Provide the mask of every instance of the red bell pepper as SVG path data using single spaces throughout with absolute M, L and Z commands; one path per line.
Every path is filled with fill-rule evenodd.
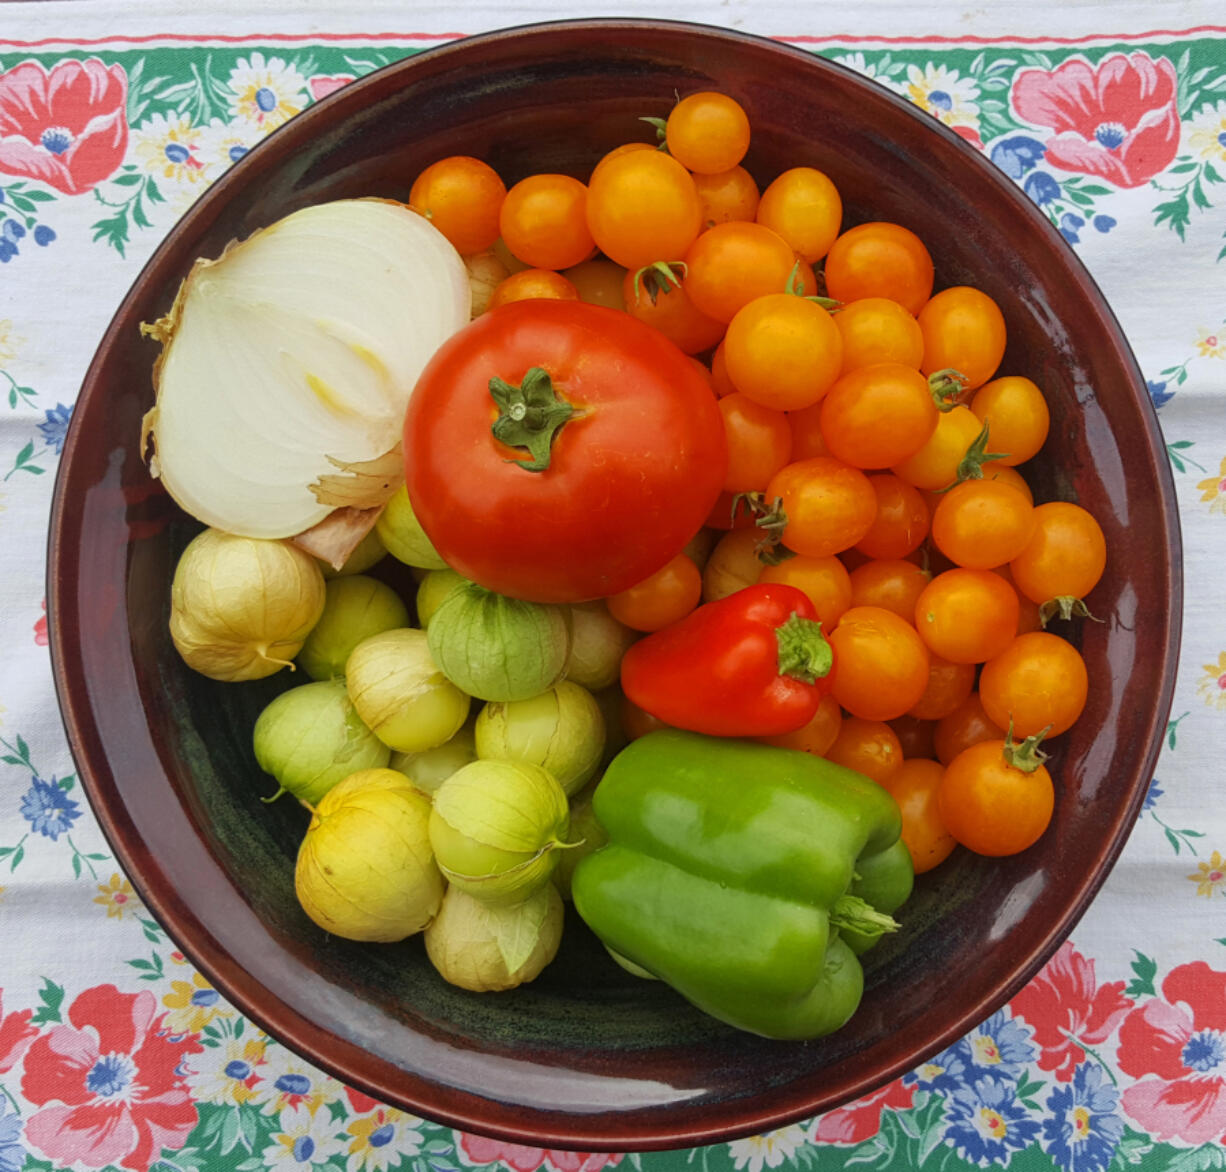
M 809 598 L 801 590 L 785 584 L 759 583 L 698 607 L 686 617 L 634 643 L 623 658 L 621 673 L 622 690 L 631 702 L 670 726 L 717 736 L 774 736 L 798 730 L 812 719 L 828 686 L 834 656 Z

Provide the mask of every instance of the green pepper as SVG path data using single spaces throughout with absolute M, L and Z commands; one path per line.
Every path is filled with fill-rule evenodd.
M 701 1010 L 736 1027 L 771 1038 L 809 1039 L 835 1031 L 851 1017 L 863 993 L 863 973 L 856 954 L 883 932 L 898 927 L 890 915 L 909 895 L 913 878 L 909 853 L 899 839 L 901 814 L 887 791 L 861 774 L 800 751 L 668 729 L 636 739 L 614 759 L 594 792 L 592 809 L 611 841 L 579 863 L 571 884 L 576 909 L 617 960 L 664 981 Z

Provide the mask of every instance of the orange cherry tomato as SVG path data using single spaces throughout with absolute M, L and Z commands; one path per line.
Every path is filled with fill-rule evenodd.
M 852 603 L 852 587 L 849 573 L 837 557 L 811 557 L 796 555 L 778 563 L 763 566 L 758 581 L 792 585 L 805 593 L 813 604 L 825 633 L 829 633 Z
M 935 761 L 909 758 L 882 784 L 898 804 L 902 822 L 901 838 L 910 853 L 915 874 L 921 874 L 931 870 L 949 857 L 957 844 L 941 818 L 938 796 L 946 768 Z
M 821 400 L 809 407 L 786 412 L 793 437 L 792 456 L 794 460 L 806 459 L 816 456 L 829 456 L 830 454 L 821 431 Z
M 1083 600 L 1097 585 L 1105 568 L 1107 554 L 1105 536 L 1096 519 L 1085 509 L 1071 502 L 1055 501 L 1036 506 L 1034 532 L 1026 546 L 1009 564 L 1017 590 L 1042 606 L 1052 604 L 1048 609 L 1061 613 L 1077 600 Z
M 979 290 L 968 286 L 955 286 L 937 293 L 919 310 L 917 317 L 924 339 L 924 357 L 920 368 L 926 375 L 952 368 L 961 374 L 965 390 L 974 390 L 988 381 L 998 368 L 1005 352 L 1006 332 L 1004 317 L 994 300 Z
M 987 451 L 1000 454 L 999 465 L 1016 466 L 1032 458 L 1041 448 L 1049 432 L 1050 414 L 1044 395 L 1033 381 L 1022 376 L 1005 376 L 986 383 L 975 393 L 969 404 L 972 412 L 989 427 Z
M 976 665 L 953 663 L 930 652 L 930 668 L 928 684 L 923 695 L 909 711 L 909 715 L 925 720 L 937 721 L 953 712 L 975 689 Z
M 761 295 L 788 292 L 790 278 L 797 264 L 794 252 L 784 239 L 772 230 L 754 222 L 732 221 L 715 225 L 701 233 L 685 253 L 687 291 L 701 312 L 722 322 L 730 322 L 740 308 Z
M 1004 739 L 1006 730 L 992 722 L 984 709 L 978 692 L 972 692 L 955 710 L 937 722 L 933 734 L 933 746 L 939 761 L 947 765 L 967 747 L 984 741 Z
M 913 368 L 897 363 L 883 363 L 856 368 L 840 376 L 822 399 L 821 428 L 831 454 L 849 464 L 865 469 L 887 468 L 906 460 L 923 447 L 937 426 L 939 412 L 927 379 Z
M 1019 635 L 1043 629 L 1044 624 L 1039 604 L 1017 591 L 1019 604 L 1019 619 L 1017 631 Z M 1007 564 L 994 568 L 993 571 L 1014 586 L 1010 568 Z
M 921 329 L 913 314 L 897 302 L 881 297 L 867 297 L 843 305 L 834 317 L 843 339 L 843 373 L 859 367 L 885 362 L 899 363 L 918 370 L 923 357 L 923 338 Z
M 837 737 L 824 755 L 831 762 L 855 770 L 881 785 L 903 764 L 903 752 L 898 736 L 890 726 L 883 721 L 867 720 L 854 716 L 843 718 Z
M 827 694 L 822 697 L 814 717 L 805 725 L 793 732 L 772 737 L 756 738 L 767 744 L 804 751 L 817 756 L 824 756 L 837 737 L 843 719 L 841 708 L 831 695 Z
M 936 725 L 935 721 L 921 719 L 905 714 L 888 722 L 898 737 L 903 750 L 904 759 L 916 758 L 935 759 L 934 736 Z
M 592 252 L 595 245 L 586 220 L 587 187 L 577 179 L 562 174 L 542 173 L 529 176 L 517 183 L 508 191 L 501 208 L 499 222 L 502 239 L 512 254 L 529 267 L 558 270 L 580 263 Z
M 877 499 L 877 512 L 872 526 L 855 548 L 873 559 L 893 559 L 904 558 L 919 548 L 930 530 L 930 513 L 928 504 L 919 490 L 890 473 L 879 473 L 868 476 Z
M 732 382 L 727 372 L 726 349 L 722 338 L 712 355 L 711 370 L 713 388 L 717 396 L 721 397 L 735 392 L 737 388 Z
M 553 270 L 530 268 L 520 270 L 503 279 L 493 290 L 489 304 L 489 310 L 515 301 L 537 299 L 579 300 L 578 290 L 570 280 Z
M 669 269 L 667 278 L 660 269 L 648 268 L 624 273 L 622 293 L 627 311 L 633 316 L 659 330 L 684 352 L 693 355 L 715 346 L 723 336 L 726 325 L 707 316 L 696 308 L 686 292 L 685 282 Z
M 960 468 L 983 425 L 965 405 L 958 405 L 946 412 L 940 413 L 936 426 L 922 447 L 908 458 L 891 467 L 892 471 L 903 480 L 921 489 L 934 490 L 946 488 L 958 481 Z
M 999 481 L 976 478 L 957 485 L 942 497 L 933 514 L 931 530 L 933 542 L 956 565 L 977 569 L 991 569 L 1008 563 L 1025 548 L 1035 529 L 1035 509 L 1017 490 Z
M 1041 631 L 1018 636 L 1000 653 L 983 664 L 979 685 L 979 693 L 985 712 L 994 723 L 1007 729 L 1012 721 L 1013 734 L 1021 739 L 1046 731 L 1048 737 L 1059 735 L 1072 726 L 1084 710 L 1088 688 L 1088 673 L 1082 656 L 1071 644 L 1056 635 Z
M 916 603 L 931 580 L 931 575 L 916 563 L 902 559 L 870 559 L 849 572 L 852 591 L 852 605 L 880 607 L 889 610 L 910 623 L 914 621 Z
M 757 221 L 779 233 L 791 246 L 797 255 L 811 265 L 826 255 L 838 234 L 842 219 L 842 201 L 835 184 L 822 172 L 811 167 L 801 166 L 784 171 L 771 182 L 762 194 L 756 215 Z
M 765 407 L 739 392 L 718 399 L 718 407 L 723 418 L 728 450 L 728 467 L 723 489 L 731 492 L 762 491 L 775 473 L 787 463 L 790 458 L 792 435 L 786 416 L 781 412 Z
M 971 746 L 954 758 L 947 767 L 938 792 L 938 808 L 942 822 L 957 841 L 976 853 L 997 857 L 1020 853 L 1039 839 L 1050 823 L 1054 808 L 1054 788 L 1048 771 L 1041 763 L 1029 773 L 1011 764 L 1006 754 L 1006 742 L 994 739 Z
M 929 252 L 918 236 L 901 225 L 887 222 L 869 222 L 850 228 L 836 239 L 827 256 L 824 268 L 828 295 L 840 301 L 849 302 L 868 297 L 885 297 L 898 302 L 912 314 L 917 314 L 930 298 L 934 277 L 934 266 Z
M 725 171 L 709 174 L 694 173 L 693 178 L 702 209 L 702 225 L 704 229 L 714 225 L 736 220 L 753 221 L 760 203 L 759 189 L 754 179 L 745 168 L 738 165 Z
M 690 173 L 674 158 L 660 151 L 628 151 L 614 158 L 605 158 L 593 173 L 586 203 L 586 224 L 595 243 L 608 258 L 632 271 L 659 261 L 679 261 L 701 230 L 701 204 Z
M 622 267 L 607 259 L 595 258 L 565 269 L 562 274 L 575 286 L 580 300 L 618 310 L 625 310 L 626 306 L 623 291 L 625 271 Z
M 420 173 L 410 189 L 409 204 L 426 216 L 462 256 L 488 250 L 499 237 L 499 216 L 507 190 L 501 178 L 487 163 L 469 156 L 449 156 L 428 166 Z
M 982 663 L 1005 650 L 1015 637 L 1018 621 L 1018 603 L 1016 591 L 1008 582 L 990 571 L 955 568 L 936 575 L 916 601 L 915 628 L 931 652 L 955 663 Z
M 1001 462 L 993 460 L 982 466 L 983 479 L 1008 485 L 1018 491 L 1033 505 L 1034 501 L 1033 492 L 1029 484 L 1018 470 Z
M 823 397 L 837 378 L 841 362 L 841 338 L 830 314 L 815 302 L 787 293 L 773 293 L 753 299 L 737 311 L 728 325 L 724 342 L 727 370 L 732 383 L 742 392 L 762 405 L 779 410 L 796 410 L 808 407 Z
M 651 143 L 640 141 L 631 141 L 619 145 L 603 155 L 594 168 L 589 177 L 589 188 L 592 180 L 600 169 L 608 162 L 627 154 L 638 151 L 656 151 L 656 147 Z
M 831 692 L 847 713 L 868 720 L 888 721 L 905 714 L 922 696 L 928 680 L 928 652 L 912 625 L 882 607 L 853 607 L 845 612 L 829 638 L 834 653 Z
M 778 499 L 787 520 L 782 536 L 783 544 L 798 554 L 821 557 L 839 553 L 860 541 L 871 526 L 876 514 L 876 494 L 864 473 L 830 457 L 814 457 L 785 465 L 768 483 L 764 499 L 770 504 Z
M 634 630 L 649 632 L 658 630 L 682 618 L 693 610 L 701 602 L 703 581 L 702 575 L 691 558 L 681 553 L 649 577 L 624 591 L 609 596 L 606 601 L 609 612 L 618 621 Z
M 748 150 L 750 139 L 750 123 L 743 107 L 734 99 L 723 93 L 705 91 L 688 95 L 676 104 L 668 116 L 665 127 L 665 141 L 670 154 L 691 171 L 711 174 L 725 171 L 739 164 Z

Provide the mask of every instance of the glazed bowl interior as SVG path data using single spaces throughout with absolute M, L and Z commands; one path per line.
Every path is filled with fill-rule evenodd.
M 768 1129 L 868 1092 L 971 1029 L 1023 985 L 1066 935 L 1108 872 L 1141 805 L 1170 699 L 1179 617 L 1179 547 L 1169 470 L 1142 380 L 1113 316 L 1076 258 L 1019 190 L 966 144 L 886 91 L 800 50 L 730 32 L 663 22 L 568 22 L 482 36 L 432 50 L 347 87 L 277 132 L 215 185 L 171 233 L 122 304 L 86 377 L 57 483 L 49 574 L 56 682 L 78 765 L 103 827 L 146 903 L 196 964 L 236 1006 L 291 1047 L 373 1096 L 448 1124 L 541 1146 L 623 1150 L 690 1145 Z M 256 685 L 220 685 L 185 668 L 167 637 L 168 585 L 177 554 L 198 528 L 175 508 L 144 467 L 137 445 L 155 351 L 137 327 L 165 313 L 190 263 L 308 203 L 363 194 L 405 199 L 413 176 L 432 160 L 457 152 L 487 159 L 509 183 L 534 170 L 585 175 L 607 148 L 646 134 L 640 115 L 666 113 L 676 93 L 718 88 L 744 103 L 754 128 L 747 166 L 762 184 L 788 166 L 815 165 L 835 179 L 845 202 L 845 224 L 889 218 L 916 230 L 935 256 L 938 285 L 975 284 L 999 301 L 1010 327 L 1003 372 L 1030 375 L 1048 394 L 1053 426 L 1044 452 L 1026 470 L 1039 500 L 1076 499 L 1094 512 L 1105 529 L 1111 560 L 1093 601 L 1104 620 L 1071 632 L 1087 659 L 1093 689 L 1083 720 L 1051 747 L 1059 797 L 1055 823 L 1035 848 L 1000 862 L 960 853 L 919 883 L 899 932 L 868 955 L 865 999 L 850 1025 L 829 1038 L 807 1043 L 775 1043 L 727 1028 L 689 1008 L 665 987 L 625 975 L 572 915 L 559 957 L 534 984 L 503 995 L 471 995 L 442 982 L 416 939 L 394 946 L 361 946 L 325 936 L 296 907 L 291 868 L 307 815 L 292 803 L 261 804 L 272 787 L 253 759 L 249 734 L 258 709 L 295 679 L 287 673 Z

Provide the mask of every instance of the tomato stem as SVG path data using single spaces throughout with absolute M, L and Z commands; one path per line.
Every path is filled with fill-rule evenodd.
M 763 539 L 757 544 L 755 552 L 757 559 L 767 565 L 775 565 L 794 556 L 795 552 L 782 547 L 782 538 L 789 521 L 780 496 L 768 504 L 762 492 L 742 492 L 733 497 L 732 514 L 734 521 L 739 508 L 743 504 L 755 518 L 755 526 L 763 531 Z
M 668 293 L 681 286 L 681 280 L 688 269 L 683 261 L 656 261 L 637 270 L 633 282 L 635 303 L 640 302 L 644 288 L 653 306 L 656 304 L 660 293 Z
M 540 472 L 549 469 L 552 446 L 561 428 L 577 413 L 571 404 L 557 395 L 549 375 L 542 367 L 534 366 L 527 371 L 519 385 L 511 384 L 496 376 L 489 380 L 489 392 L 501 411 L 490 429 L 495 438 L 510 447 L 527 449 L 531 459 L 508 459 L 530 472 Z
M 778 648 L 778 671 L 781 676 L 788 676 L 807 684 L 812 684 L 828 675 L 833 665 L 833 652 L 822 631 L 821 621 L 809 619 L 793 612 L 785 622 L 776 629 L 776 637 Z
M 1055 597 L 1044 602 L 1039 609 L 1040 623 L 1044 627 L 1056 617 L 1068 621 L 1074 618 L 1087 618 L 1096 622 L 1106 621 L 1092 614 L 1083 600 L 1071 595 Z
M 667 119 L 655 116 L 641 116 L 639 120 L 644 121 L 655 128 L 657 135 L 657 148 L 667 153 L 666 129 Z
M 1013 725 L 1011 719 L 1002 755 L 1008 765 L 1024 773 L 1033 773 L 1049 756 L 1038 747 L 1050 731 L 1052 725 L 1048 725 L 1038 733 L 1026 738 L 1019 744 L 1013 740 Z
M 938 410 L 944 413 L 951 411 L 958 404 L 957 400 L 965 387 L 966 379 L 962 373 L 953 368 L 947 368 L 934 372 L 928 379 L 929 387 Z
M 955 480 L 944 488 L 935 490 L 939 493 L 947 492 L 958 484 L 967 480 L 983 478 L 983 464 L 991 461 L 1005 459 L 1010 453 L 990 453 L 986 451 L 989 434 L 989 424 L 985 421 L 980 431 L 968 447 L 966 452 L 956 470 Z
M 800 297 L 815 303 L 833 314 L 842 308 L 843 303 L 837 299 L 818 295 L 805 295 L 804 290 L 804 284 L 800 277 L 801 260 L 797 260 L 790 273 L 787 282 L 786 292 L 792 295 Z

